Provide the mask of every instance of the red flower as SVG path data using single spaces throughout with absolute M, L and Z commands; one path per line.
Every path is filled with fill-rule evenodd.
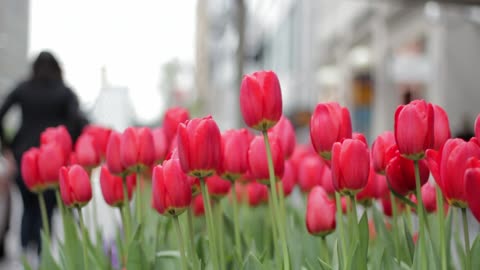
M 61 125 L 57 127 L 50 127 L 46 129 L 41 133 L 40 140 L 42 145 L 47 144 L 54 143 L 59 145 L 62 151 L 64 161 L 67 160 L 72 150 L 72 140 L 70 135 L 68 131 L 65 126 Z
M 178 128 L 178 152 L 182 168 L 184 172 L 192 176 L 199 177 L 205 177 L 213 175 L 220 168 L 222 155 L 221 148 L 221 135 L 218 126 L 211 116 L 201 118 L 196 118 L 188 121 L 184 124 L 180 124 Z
M 378 189 L 377 184 L 378 180 L 377 177 L 378 177 L 375 171 L 371 165 L 370 167 L 370 171 L 368 180 L 367 184 L 364 189 L 363 189 L 356 195 L 356 199 L 360 202 L 366 203 L 368 204 L 373 200 L 379 198 L 378 193 Z
M 362 141 L 353 139 L 347 139 L 340 143 L 338 142 L 333 145 L 332 152 L 332 168 L 333 184 L 336 190 L 343 193 L 355 194 L 364 187 L 367 183 L 370 171 L 370 158 L 367 146 Z
M 272 71 L 259 71 L 249 75 L 245 75 L 241 83 L 240 96 L 240 107 L 242 115 L 247 126 L 258 130 L 265 131 L 274 126 L 279 121 L 282 114 L 282 98 L 280 84 L 277 75 Z
M 385 131 L 377 137 L 372 146 L 372 160 L 373 166 L 376 172 L 381 174 L 385 174 L 385 170 L 388 163 L 390 161 L 386 155 L 388 149 L 395 144 L 395 138 L 393 132 L 389 131 Z
M 291 161 L 286 159 L 284 167 L 284 174 L 281 180 L 283 189 L 283 192 L 285 196 L 286 197 L 290 195 L 296 183 L 296 172 L 294 167 Z M 277 188 L 277 190 L 281 190 L 279 189 Z
M 250 171 L 253 178 L 263 183 L 269 183 L 269 174 L 267 156 L 266 152 L 266 148 L 263 136 L 256 136 L 252 141 L 249 148 L 248 155 L 248 159 Z M 284 157 L 282 149 L 280 144 L 277 138 L 273 136 L 269 136 L 269 140 L 271 148 L 272 156 L 274 167 L 275 177 L 278 182 L 283 176 L 284 170 Z
M 216 175 L 214 175 L 207 178 L 206 177 L 206 182 L 208 190 L 212 197 L 220 199 L 227 195 L 229 193 L 231 186 L 231 182 L 223 179 Z
M 315 235 L 324 236 L 329 234 L 335 230 L 336 226 L 336 219 L 335 215 L 336 211 L 334 201 L 328 198 L 328 196 L 321 186 L 317 186 L 313 188 L 308 196 L 306 214 L 306 223 L 307 229 L 309 233 Z
M 466 142 L 461 139 L 449 139 L 439 151 L 431 150 L 427 150 L 427 157 L 428 165 L 437 183 L 449 204 L 457 207 L 466 208 L 467 206 L 467 198 L 465 190 L 465 183 L 464 176 L 469 164 L 468 165 L 468 160 L 473 157 L 480 158 L 480 147 L 472 140 Z
M 109 137 L 109 139 L 106 150 L 106 163 L 109 171 L 114 174 L 118 175 L 119 174 L 125 173 L 126 169 L 123 165 L 120 157 L 121 147 L 121 134 L 117 132 L 113 131 L 112 131 Z
M 22 155 L 21 166 L 21 172 L 23 180 L 28 189 L 33 192 L 38 192 L 44 189 L 44 184 L 40 175 L 38 165 L 38 158 L 40 151 L 38 148 L 31 148 Z
M 368 145 L 367 139 L 366 138 L 364 134 L 362 133 L 357 132 L 353 132 L 352 135 L 352 139 L 356 139 L 361 141 L 367 145 Z
M 59 169 L 67 163 L 62 152 L 62 149 L 60 145 L 52 142 L 52 143 L 45 144 L 41 145 L 40 150 L 38 157 L 38 168 L 40 176 L 45 185 L 52 186 L 58 185 Z
M 352 138 L 352 128 L 350 114 L 347 108 L 341 106 L 335 102 L 330 102 L 328 103 L 321 103 L 317 105 L 310 121 L 310 135 L 312 143 L 316 151 L 321 155 L 323 159 L 330 160 L 331 156 L 332 147 L 335 142 L 339 142 L 346 138 Z
M 100 163 L 100 156 L 95 147 L 95 140 L 91 135 L 83 133 L 85 134 L 80 135 L 75 145 L 75 151 L 76 163 L 86 168 L 92 168 L 98 166 Z
M 321 186 L 323 178 L 323 171 L 326 166 L 322 160 L 316 155 L 310 155 L 312 156 L 305 157 L 300 165 L 298 173 L 298 182 L 302 192 L 308 193 L 313 188 L 316 186 Z
M 390 185 L 391 189 L 402 195 L 406 195 L 416 190 L 416 184 L 414 166 L 414 161 L 403 157 L 395 146 L 390 148 L 389 152 L 393 153 L 389 163 L 386 168 L 386 174 L 387 180 Z M 429 176 L 429 172 L 427 164 L 424 160 L 419 160 L 420 184 L 423 186 L 428 180 Z M 391 154 L 388 152 L 387 156 Z
M 192 206 L 193 212 L 195 216 L 203 216 L 205 213 L 205 209 L 203 201 L 203 198 L 201 194 L 195 196 L 192 201 Z
M 394 130 L 395 137 L 400 153 L 406 156 L 410 159 L 422 159 L 426 150 L 434 146 L 434 110 L 432 104 L 428 103 L 423 100 L 414 100 L 408 104 L 398 106 L 395 113 Z
M 100 157 L 103 159 L 105 158 L 107 145 L 111 131 L 112 130 L 104 127 L 93 125 L 89 125 L 83 129 L 83 133 L 81 134 L 87 134 L 93 137 L 94 141 L 95 148 Z
M 167 142 L 166 136 L 163 128 L 157 128 L 153 129 L 151 133 L 152 133 L 155 151 L 154 150 L 155 156 L 155 163 L 159 163 L 163 162 L 163 161 L 167 155 L 169 146 Z
M 268 188 L 264 185 L 254 181 L 255 182 L 251 182 L 246 185 L 247 192 L 248 202 L 251 207 L 255 207 L 263 203 L 267 203 L 268 201 Z
M 469 208 L 471 209 L 472 213 L 476 219 L 480 222 L 480 195 L 479 197 L 480 191 L 480 160 L 475 157 L 469 160 L 469 164 L 464 176 L 465 180 L 465 191 L 468 203 Z
M 120 206 L 124 203 L 123 182 L 122 177 L 111 174 L 106 166 L 101 167 L 100 180 L 100 185 L 102 193 L 106 203 L 112 206 Z M 131 200 L 132 196 L 136 183 L 136 174 L 132 174 L 126 177 L 127 189 L 128 195 L 128 199 Z
M 451 138 L 451 133 L 450 131 L 448 115 L 447 114 L 443 108 L 435 104 L 432 104 L 433 108 L 434 116 L 434 132 L 433 130 L 434 135 L 434 139 L 432 148 L 436 150 L 439 150 L 447 140 L 447 139 Z
M 224 178 L 232 181 L 238 178 L 248 170 L 248 151 L 250 143 L 253 138 L 249 131 L 246 129 L 241 129 L 239 130 L 228 130 L 222 134 L 222 157 L 221 168 L 219 174 Z
M 320 174 L 321 176 L 321 185 L 325 191 L 328 195 L 333 197 L 335 192 L 335 188 L 333 184 L 333 180 L 332 173 L 331 169 L 325 164 L 324 168 L 323 169 Z
M 475 136 L 479 142 L 480 140 L 480 114 L 479 114 L 476 119 L 474 126 L 474 127 Z
M 437 208 L 436 195 L 436 190 L 434 185 L 429 182 L 428 182 L 422 186 L 421 190 L 423 202 L 425 208 L 427 212 L 427 213 L 431 213 L 436 212 Z M 412 195 L 412 202 L 417 203 L 416 195 Z
M 182 171 L 179 159 L 171 159 L 163 162 L 163 165 L 159 165 L 155 166 L 153 172 L 152 193 L 153 207 L 161 214 L 172 216 L 175 216 L 180 214 L 190 206 L 192 197 L 191 185 L 186 174 Z
M 155 148 L 152 134 L 149 128 L 136 128 L 128 127 L 123 133 L 121 137 L 120 152 L 120 156 L 122 164 L 125 168 L 132 170 L 136 170 L 138 166 L 146 167 L 150 166 L 154 163 L 155 159 Z
M 289 159 L 293 152 L 295 147 L 296 141 L 295 131 L 293 126 L 288 118 L 284 116 L 282 116 L 279 121 L 269 132 L 269 134 L 274 134 L 279 139 L 285 158 L 285 159 Z
M 92 190 L 89 177 L 87 173 L 80 165 L 74 165 L 70 167 L 62 167 L 59 172 L 60 186 L 60 191 L 61 197 L 65 205 L 69 207 L 81 207 L 88 203 L 92 197 Z
M 163 126 L 168 145 L 170 145 L 174 138 L 177 132 L 178 125 L 181 123 L 184 123 L 190 118 L 188 110 L 184 108 L 180 107 L 174 107 L 167 110 L 164 116 Z

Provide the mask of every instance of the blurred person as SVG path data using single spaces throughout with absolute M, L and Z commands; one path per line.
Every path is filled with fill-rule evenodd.
M 39 146 L 41 132 L 51 126 L 65 125 L 72 136 L 73 141 L 78 137 L 83 127 L 88 123 L 80 110 L 78 100 L 74 92 L 63 82 L 62 70 L 56 58 L 49 52 L 44 51 L 40 53 L 33 63 L 29 77 L 20 83 L 9 93 L 0 109 L 0 140 L 2 148 L 2 152 L 5 157 L 13 157 L 16 165 L 15 181 L 19 189 L 23 203 L 23 212 L 21 224 L 21 245 L 24 250 L 30 245 L 36 245 L 39 251 L 41 245 L 40 234 L 42 223 L 38 199 L 35 193 L 30 192 L 23 182 L 20 170 L 20 165 L 22 154 L 31 147 Z M 13 105 L 19 105 L 22 114 L 20 128 L 11 141 L 8 140 L 2 122 L 5 115 Z M 52 190 L 44 192 L 47 209 L 48 219 L 51 224 L 52 211 L 56 205 L 55 195 Z

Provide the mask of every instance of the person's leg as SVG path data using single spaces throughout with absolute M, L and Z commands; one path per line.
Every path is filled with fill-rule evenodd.
M 21 229 L 21 244 L 22 248 L 26 248 L 30 242 L 34 241 L 34 236 L 33 234 L 36 220 L 41 218 L 39 208 L 38 200 L 36 195 L 28 190 L 23 181 L 20 175 L 18 175 L 16 181 L 22 198 L 23 204 L 23 209 Z

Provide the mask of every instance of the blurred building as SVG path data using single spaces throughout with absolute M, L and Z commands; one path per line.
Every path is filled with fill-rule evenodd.
M 0 97 L 2 100 L 6 93 L 11 90 L 18 81 L 23 78 L 27 71 L 27 58 L 29 27 L 29 0 L 0 0 Z

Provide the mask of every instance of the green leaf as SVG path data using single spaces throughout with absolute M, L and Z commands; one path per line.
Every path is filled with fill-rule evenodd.
M 31 266 L 26 258 L 25 254 L 24 256 L 23 254 L 21 257 L 22 264 L 24 268 L 24 270 L 33 270 Z
M 77 224 L 72 213 L 69 209 L 65 209 L 65 210 L 62 216 L 63 220 L 64 228 L 64 242 L 60 251 L 60 257 L 66 269 L 79 270 L 83 270 L 83 252 L 82 241 L 80 237 L 79 231 L 77 227 Z
M 250 253 L 247 257 L 245 261 L 242 269 L 249 270 L 262 270 L 264 269 L 262 264 L 254 254 Z
M 338 254 L 340 253 L 338 242 L 338 240 L 335 240 L 333 247 L 332 265 L 331 266 L 333 270 L 336 270 L 343 269 L 341 264 L 340 266 L 340 263 L 342 263 L 340 259 Z
M 407 223 L 405 219 L 403 219 L 403 223 L 404 231 L 406 246 L 408 253 L 409 263 L 411 264 L 413 261 L 413 259 L 415 248 L 414 244 L 413 239 L 409 230 L 408 224 Z
M 365 211 L 362 216 L 361 218 L 358 226 L 359 230 L 359 246 L 360 256 L 360 261 L 356 261 L 358 267 L 361 267 L 357 269 L 366 269 L 368 252 L 369 246 L 369 236 L 368 219 L 366 211 Z
M 147 264 L 145 253 L 141 244 L 138 240 L 135 239 L 130 243 L 128 251 L 129 250 L 127 262 L 127 266 L 126 268 L 130 270 L 140 270 L 147 269 L 148 267 L 148 262 Z
M 474 255 L 470 257 L 472 257 L 471 267 L 472 265 L 471 269 L 480 269 L 480 255 L 479 257 L 480 251 L 480 235 L 478 235 L 474 241 L 471 250 L 471 254 Z
M 41 236 L 42 244 L 41 242 L 42 247 L 41 256 L 41 260 L 39 269 L 44 270 L 60 270 L 60 268 L 54 259 L 51 253 L 51 250 L 49 240 L 45 234 L 43 230 L 42 229 Z

